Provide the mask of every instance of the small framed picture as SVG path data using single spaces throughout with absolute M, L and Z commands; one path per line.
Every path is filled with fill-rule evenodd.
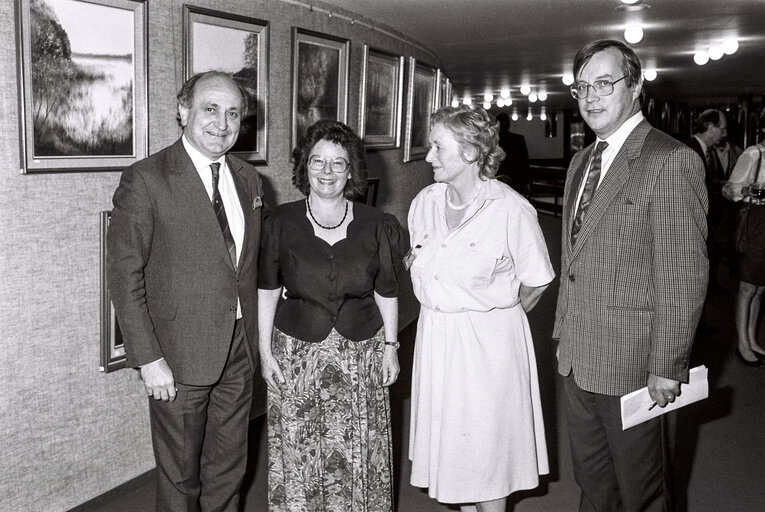
M 403 92 L 404 68 L 405 64 L 404 57 L 392 54 L 364 45 L 360 100 L 359 135 L 364 141 L 367 148 L 396 148 L 401 146 L 401 121 Z
M 147 81 L 147 3 L 141 0 L 17 0 L 21 145 L 22 172 L 121 170 L 148 155 Z
M 187 79 L 198 73 L 213 70 L 221 71 L 230 75 L 245 91 L 247 102 L 247 112 L 241 123 L 239 136 L 231 151 L 235 155 L 252 163 L 267 163 L 268 125 L 268 66 L 269 26 L 268 22 L 248 17 L 184 5 L 184 74 Z
M 310 126 L 321 119 L 331 119 L 347 123 L 348 82 L 350 42 L 345 39 L 293 27 L 292 97 L 292 117 L 291 148 L 294 148 Z
M 107 233 L 111 215 L 111 211 L 101 211 L 100 216 L 100 245 L 101 249 L 100 260 L 101 287 L 100 300 L 100 364 L 99 369 L 103 372 L 108 373 L 125 367 L 126 359 L 125 347 L 119 324 L 115 315 L 114 307 L 109 294 L 107 272 Z
M 404 148 L 404 161 L 407 162 L 424 158 L 428 151 L 428 143 L 430 116 L 434 109 L 437 92 L 436 70 L 418 63 L 414 57 L 410 57 L 407 109 L 406 134 Z

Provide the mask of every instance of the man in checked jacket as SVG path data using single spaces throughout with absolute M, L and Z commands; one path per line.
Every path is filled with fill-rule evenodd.
M 703 163 L 693 150 L 650 126 L 641 113 L 642 72 L 639 60 L 631 49 L 619 41 L 603 40 L 589 43 L 575 56 L 572 94 L 577 100 L 582 117 L 598 137 L 595 143 L 576 154 L 568 169 L 564 193 L 561 280 L 553 338 L 559 340 L 558 357 L 576 481 L 582 490 L 580 511 L 658 511 L 671 509 L 664 431 L 665 415 L 623 431 L 620 416 L 620 396 L 647 386 L 652 399 L 660 408 L 675 400 L 689 376 L 689 357 L 706 292 L 708 275 L 706 210 L 708 205 Z

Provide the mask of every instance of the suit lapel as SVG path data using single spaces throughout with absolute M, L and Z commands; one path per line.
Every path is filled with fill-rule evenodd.
M 250 237 L 247 236 L 250 228 L 251 218 L 251 214 L 253 206 L 253 202 L 248 185 L 248 181 L 243 172 L 243 167 L 239 161 L 235 161 L 231 158 L 227 156 L 226 161 L 232 176 L 243 214 L 244 224 L 244 233 L 243 244 L 240 255 L 240 259 L 244 258 L 250 242 Z M 239 267 L 242 266 L 240 261 Z
M 572 251 L 572 256 L 576 256 L 584 245 L 588 236 L 595 231 L 603 216 L 611 207 L 616 196 L 630 177 L 632 163 L 640 154 L 646 137 L 651 128 L 650 124 L 646 121 L 642 121 L 629 135 L 613 160 L 602 182 L 598 187 L 592 200 Z
M 190 206 L 188 214 L 190 225 L 198 225 L 208 230 L 217 229 L 220 235 L 220 229 L 212 207 L 210 199 L 203 183 L 180 139 L 175 145 L 170 168 L 173 184 L 178 196 L 185 198 L 184 203 Z

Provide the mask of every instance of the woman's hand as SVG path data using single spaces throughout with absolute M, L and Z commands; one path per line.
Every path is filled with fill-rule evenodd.
M 262 375 L 265 380 L 269 389 L 274 392 L 279 392 L 281 384 L 284 384 L 285 379 L 277 361 L 270 353 L 264 354 L 261 350 L 260 359 Z
M 397 355 L 397 350 L 391 346 L 386 345 L 384 349 L 382 369 L 382 385 L 385 387 L 389 386 L 396 382 L 400 372 L 400 368 Z

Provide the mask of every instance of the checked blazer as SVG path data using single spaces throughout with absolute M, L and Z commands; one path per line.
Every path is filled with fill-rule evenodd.
M 571 245 L 570 234 L 576 206 L 576 199 L 594 143 L 576 154 L 568 168 L 563 199 L 561 280 L 553 336 L 559 343 L 558 352 L 559 374 L 566 376 L 572 372 L 577 385 L 584 390 L 605 395 L 620 396 L 647 385 L 647 373 L 687 383 L 690 352 L 705 297 L 708 277 L 708 263 L 705 240 L 707 234 L 706 211 L 708 206 L 703 162 L 690 148 L 652 127 L 644 119 L 626 139 L 595 193 L 575 244 Z
M 229 352 L 235 325 L 238 298 L 240 302 L 248 342 L 247 351 L 253 371 L 258 360 L 257 273 L 261 225 L 261 181 L 254 167 L 233 156 L 226 156 L 244 216 L 244 240 L 237 269 L 233 266 L 214 209 L 190 157 L 180 139 L 172 145 L 133 165 L 124 171 L 113 199 L 114 206 L 108 233 L 107 271 L 110 291 L 124 339 L 128 366 L 140 366 L 164 357 L 178 383 L 199 386 L 213 385 L 222 374 Z

